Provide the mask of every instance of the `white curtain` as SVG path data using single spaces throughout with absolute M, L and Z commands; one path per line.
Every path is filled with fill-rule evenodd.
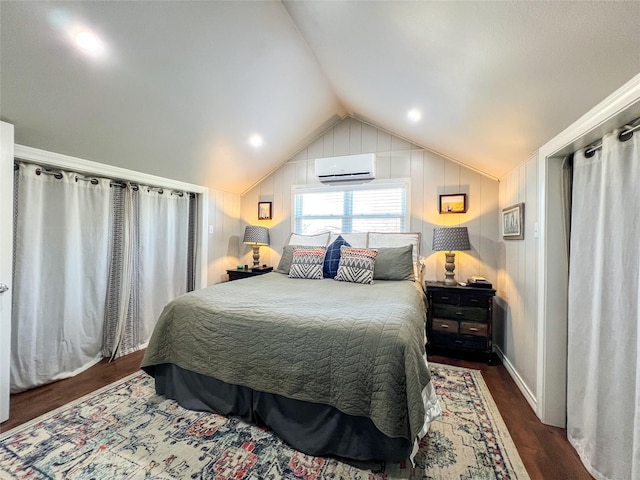
M 187 291 L 190 282 L 188 276 L 189 250 L 189 196 L 168 190 L 141 186 L 137 188 L 117 188 L 113 189 L 112 227 L 109 260 L 109 277 L 103 351 L 103 356 L 114 358 L 139 350 L 148 342 L 164 306 L 171 300 Z
M 189 230 L 189 197 L 185 193 L 181 196 L 169 190 L 159 190 L 141 187 L 138 193 L 139 205 L 138 219 L 139 265 L 139 294 L 140 338 L 141 342 L 147 342 L 165 305 L 171 300 L 187 291 L 187 277 Z
M 640 321 L 640 145 L 638 132 L 627 142 L 618 141 L 618 131 L 603 137 L 603 147 L 591 158 L 586 158 L 583 151 L 577 152 L 574 157 L 569 294 L 567 426 L 569 440 L 576 449 L 586 467 L 596 479 L 640 480 L 640 339 L 638 332 Z
M 107 260 L 109 221 L 110 189 L 108 180 L 98 180 L 96 185 L 82 180 L 76 181 L 76 174 L 66 172 L 60 173 L 61 179 L 45 173 L 36 174 L 39 166 L 21 163 L 16 178 L 15 252 L 11 356 L 11 391 L 16 392 L 72 375 L 94 363 L 100 358 L 107 277 Z

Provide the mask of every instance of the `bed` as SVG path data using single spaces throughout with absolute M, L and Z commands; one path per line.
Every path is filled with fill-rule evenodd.
M 154 376 L 157 393 L 173 399 L 186 408 L 238 416 L 252 423 L 270 428 L 294 448 L 309 455 L 343 457 L 358 460 L 396 461 L 413 457 L 432 420 L 441 413 L 430 378 L 425 351 L 425 296 L 418 282 L 377 280 L 371 285 L 335 281 L 329 278 L 318 280 L 291 278 L 286 274 L 274 272 L 237 281 L 219 284 L 181 296 L 167 305 L 159 319 L 142 362 L 142 369 Z

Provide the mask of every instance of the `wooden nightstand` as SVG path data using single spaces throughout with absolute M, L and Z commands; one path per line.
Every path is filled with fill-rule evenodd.
M 483 353 L 490 365 L 492 361 L 492 330 L 494 289 L 456 286 L 446 286 L 439 282 L 425 282 L 425 289 L 428 303 L 427 320 L 427 345 L 430 350 L 443 349 L 455 351 L 474 352 Z
M 229 281 L 237 280 L 267 273 L 273 271 L 273 267 L 269 267 L 263 266 L 263 267 L 243 269 L 230 269 L 226 270 L 229 277 Z

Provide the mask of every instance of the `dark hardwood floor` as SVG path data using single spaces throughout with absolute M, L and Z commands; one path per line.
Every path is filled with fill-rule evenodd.
M 584 468 L 576 453 L 567 440 L 565 430 L 544 425 L 539 421 L 504 367 L 500 365 L 489 366 L 484 363 L 433 355 L 428 360 L 435 362 L 480 370 L 512 437 L 525 466 L 532 480 L 588 480 L 592 478 Z M 143 355 L 141 351 L 110 362 L 103 361 L 75 377 L 63 380 L 25 392 L 11 396 L 10 419 L 0 425 L 0 431 L 4 432 L 10 429 L 128 375 L 138 370 Z
M 10 402 L 10 415 L 8 420 L 0 425 L 0 431 L 3 432 L 72 401 L 131 374 L 139 369 L 144 354 L 142 350 L 120 358 L 112 362 L 105 359 L 74 377 L 61 380 L 17 394 L 11 395 Z

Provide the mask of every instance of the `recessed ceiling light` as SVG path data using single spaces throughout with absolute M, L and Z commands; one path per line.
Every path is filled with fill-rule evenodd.
M 75 44 L 82 50 L 92 55 L 99 55 L 105 52 L 105 46 L 101 39 L 95 34 L 87 30 L 84 30 L 77 33 L 74 37 Z
M 410 121 L 415 122 L 419 121 L 422 117 L 422 112 L 417 109 L 413 109 L 409 111 L 407 115 Z
M 249 139 L 249 143 L 254 147 L 259 147 L 264 144 L 262 136 L 258 134 L 253 134 Z

